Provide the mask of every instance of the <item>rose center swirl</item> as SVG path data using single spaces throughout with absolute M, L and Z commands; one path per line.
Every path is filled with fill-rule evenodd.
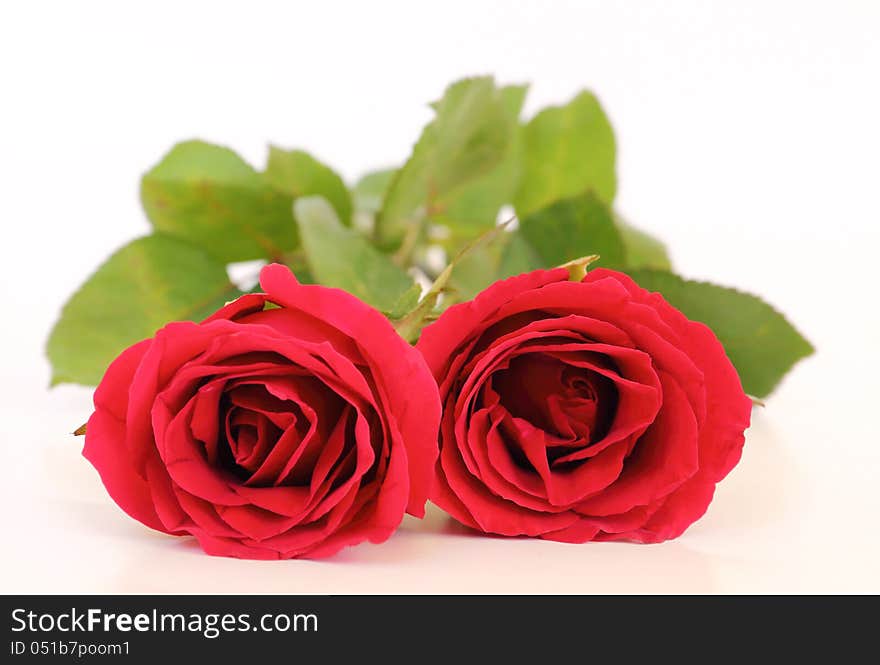
M 318 379 L 307 375 L 261 379 L 232 381 L 226 387 L 220 400 L 216 440 L 205 443 L 205 454 L 211 465 L 229 472 L 245 485 L 252 487 L 300 486 L 309 484 L 318 458 L 330 438 L 335 437 L 343 441 L 338 457 L 343 459 L 351 446 L 352 407 Z
M 491 387 L 498 395 L 500 406 L 512 416 L 525 420 L 548 434 L 547 458 L 550 463 L 571 452 L 573 448 L 585 448 L 600 440 L 607 434 L 617 410 L 618 394 L 613 381 L 599 373 L 587 368 L 574 366 L 545 353 L 527 353 L 512 358 L 507 367 L 492 373 Z M 593 362 L 608 365 L 608 361 L 595 354 L 590 354 Z

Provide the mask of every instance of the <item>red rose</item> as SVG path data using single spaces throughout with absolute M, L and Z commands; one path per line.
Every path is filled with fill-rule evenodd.
M 287 268 L 270 264 L 260 274 L 265 295 L 244 295 L 201 323 L 173 323 L 122 353 L 110 366 L 94 396 L 95 411 L 88 422 L 84 454 L 98 470 L 111 496 L 128 514 L 155 529 L 175 535 L 192 534 L 209 554 L 262 559 L 329 556 L 343 547 L 365 541 L 384 542 L 397 527 L 406 511 L 422 517 L 430 485 L 440 411 L 435 384 L 418 352 L 403 341 L 382 314 L 341 290 L 299 284 Z
M 438 321 L 424 330 L 418 345 L 438 382 L 444 410 L 432 500 L 465 525 L 495 534 L 537 536 L 558 541 L 621 540 L 657 542 L 678 536 L 707 510 L 716 485 L 739 460 L 752 405 L 719 341 L 707 326 L 689 320 L 659 295 L 645 291 L 625 275 L 609 270 L 593 270 L 580 282 L 570 282 L 567 269 L 527 273 L 492 285 L 474 300 L 450 308 Z

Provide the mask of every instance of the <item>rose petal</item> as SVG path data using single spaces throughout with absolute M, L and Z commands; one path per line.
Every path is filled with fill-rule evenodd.
M 298 284 L 288 269 L 276 264 L 267 266 L 261 272 L 260 281 L 269 298 L 283 306 L 306 313 L 334 327 L 356 342 L 373 375 L 380 394 L 387 394 L 388 402 L 377 411 L 381 414 L 391 411 L 405 443 L 410 482 L 410 495 L 406 512 L 422 517 L 432 479 L 431 469 L 438 455 L 436 434 L 440 416 L 440 404 L 435 384 L 421 355 L 400 337 L 384 315 L 344 291 L 322 287 Z
M 504 500 L 490 493 L 482 482 L 472 476 L 464 466 L 456 448 L 448 445 L 441 448 L 440 462 L 444 478 L 449 488 L 460 500 L 461 505 L 466 507 L 467 512 L 482 530 L 505 535 L 537 535 L 549 531 L 561 529 L 577 521 L 577 516 L 572 513 L 544 513 L 529 510 L 513 502 Z M 445 498 L 438 492 L 437 503 L 446 509 L 440 502 Z
M 577 511 L 586 516 L 600 516 L 624 513 L 635 506 L 646 505 L 669 493 L 697 472 L 699 455 L 698 440 L 699 435 L 696 418 L 684 392 L 670 375 L 660 372 L 660 378 L 664 396 L 663 406 L 653 424 L 640 439 L 618 480 L 600 494 L 585 500 L 576 507 Z
M 125 435 L 125 425 L 108 412 L 99 408 L 92 414 L 87 424 L 86 439 L 83 454 L 92 464 L 98 472 L 105 487 L 115 502 L 129 515 L 147 526 L 160 531 L 168 531 L 160 519 L 153 504 L 149 485 L 141 474 L 137 473 L 125 451 L 118 450 L 115 446 L 121 446 Z

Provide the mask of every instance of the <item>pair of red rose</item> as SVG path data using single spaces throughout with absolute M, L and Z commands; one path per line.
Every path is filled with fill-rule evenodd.
M 616 540 L 655 542 L 678 536 L 708 508 L 715 485 L 738 462 L 752 405 L 715 335 L 617 271 L 593 270 L 580 282 L 570 281 L 567 269 L 533 272 L 496 283 L 472 301 L 453 306 L 423 332 L 417 347 L 408 346 L 382 314 L 341 290 L 299 283 L 285 266 L 269 265 L 260 274 L 264 294 L 243 296 L 201 323 L 171 323 L 150 339 L 128 348 L 112 363 L 95 394 L 95 411 L 88 422 L 84 454 L 99 472 L 110 495 L 132 517 L 157 530 L 177 535 L 192 534 L 207 553 L 248 558 L 322 557 L 362 541 L 383 542 L 394 532 L 406 512 L 421 518 L 429 498 L 465 525 L 490 533 L 534 536 L 561 541 Z

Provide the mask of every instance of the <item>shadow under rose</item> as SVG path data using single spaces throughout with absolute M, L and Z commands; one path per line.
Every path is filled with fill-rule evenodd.
M 526 538 L 487 537 L 455 524 L 438 511 L 432 511 L 427 528 L 413 520 L 382 545 L 361 544 L 324 560 L 254 561 L 205 556 L 193 538 L 145 538 L 136 555 L 121 565 L 111 590 L 118 592 L 157 593 L 291 593 L 296 594 L 405 593 L 707 593 L 716 588 L 716 557 L 692 550 L 680 540 L 653 546 L 611 543 L 565 544 Z M 124 553 L 132 553 L 130 542 Z

